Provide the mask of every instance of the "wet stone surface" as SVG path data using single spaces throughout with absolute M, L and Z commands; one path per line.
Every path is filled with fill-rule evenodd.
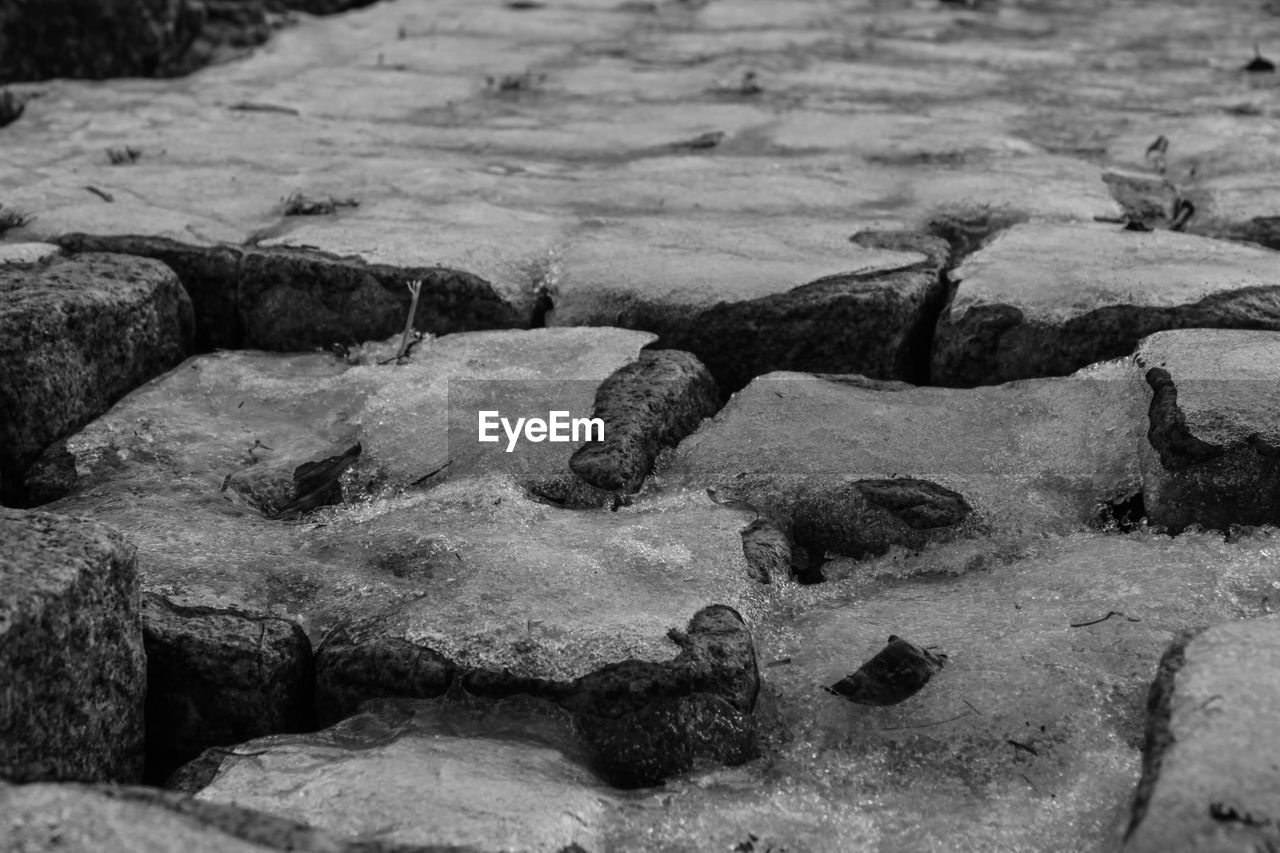
M 142 628 L 148 629 L 150 691 L 174 722 L 151 723 L 146 746 L 172 763 L 210 746 L 169 778 L 178 791 L 0 784 L 0 847 L 114 849 L 676 851 L 1212 851 L 1277 844 L 1269 805 L 1270 633 L 1280 595 L 1275 452 L 1280 105 L 1280 17 L 1269 3 L 769 0 L 377 3 L 324 18 L 285 14 L 300 2 L 157 4 L 156 29 L 110 60 L 128 64 L 226 59 L 180 79 L 39 80 L 0 89 L 0 277 L 57 278 L 50 297 L 0 331 L 19 404 L 1 406 L 0 493 L 118 527 L 149 602 L 128 649 L 138 687 Z M 55 717 L 94 681 L 46 678 L 49 624 L 0 618 L 15 688 L 0 678 L 0 754 L 53 753 L 41 734 L 10 736 L 16 707 Z M 146 361 L 163 339 L 97 305 L 104 264 L 125 291 L 153 288 L 196 358 Z M 69 712 L 57 720 L 141 770 L 140 690 L 120 688 L 91 711 L 135 726 L 119 736 Z M 559 410 L 604 424 L 605 435 L 550 442 L 532 423 Z M 25 538 L 11 552 L 24 565 L 69 567 L 56 542 Z M 79 642 L 98 653 L 121 646 L 114 626 Z M 60 352 L 108 373 L 51 369 Z M 66 618 L 99 625 L 98 603 Z M 0 12 L 0 49 L 15 36 Z M 205 10 L 197 33 L 180 13 Z

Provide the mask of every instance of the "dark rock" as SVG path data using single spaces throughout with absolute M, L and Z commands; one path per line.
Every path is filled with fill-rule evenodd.
M 104 236 L 73 233 L 59 237 L 57 242 L 66 251 L 74 253 L 91 252 L 104 252 L 152 258 L 165 264 L 175 272 L 190 296 L 194 314 L 196 332 L 195 347 L 199 352 L 217 348 L 236 349 L 246 346 L 237 309 L 237 295 L 242 249 L 231 246 L 196 246 L 161 237 L 147 236 Z
M 0 698 L 0 777 L 16 781 L 137 781 L 143 769 L 143 707 L 147 678 L 139 617 L 135 550 L 115 530 L 100 524 L 43 513 L 0 509 Z
M 305 730 L 313 726 L 314 672 L 310 643 L 299 625 L 280 618 L 228 609 L 178 606 L 157 595 L 148 594 L 143 597 L 143 623 L 147 657 L 147 776 L 156 782 L 209 746 L 230 745 L 267 734 Z
M 446 692 L 455 677 L 456 667 L 437 652 L 401 639 L 375 635 L 366 637 L 358 628 L 338 628 L 325 637 L 316 652 L 316 713 L 321 726 L 349 717 L 366 700 L 387 697 L 433 698 Z
M 121 76 L 150 76 L 170 74 L 202 29 L 205 17 L 203 4 L 189 0 L 43 0 L 39 3 L 9 3 L 0 8 L 0 82 L 27 81 L 63 77 L 98 79 Z
M 337 505 L 343 503 L 343 492 L 339 478 L 358 458 L 361 452 L 361 445 L 357 443 L 341 453 L 296 465 L 292 461 L 268 465 L 252 465 L 227 476 L 221 490 L 233 493 L 269 518 L 280 519 L 292 518 L 322 506 Z
M 152 260 L 116 255 L 89 254 L 36 266 L 0 266 L 0 292 L 5 300 L 0 312 L 0 425 L 0 471 L 3 475 L 5 503 L 26 503 L 22 485 L 25 472 L 47 445 L 84 425 L 138 385 L 177 364 L 190 352 L 193 320 L 190 300 L 172 270 Z
M 25 478 L 25 501 L 34 506 L 45 504 L 59 499 L 71 493 L 77 485 L 78 477 L 74 455 L 68 449 L 65 440 L 59 440 L 50 445 L 28 469 Z
M 603 382 L 597 391 L 593 416 L 604 421 L 604 440 L 587 443 L 573 454 L 569 463 L 571 470 L 593 487 L 610 491 L 636 492 L 649 473 L 659 450 L 677 443 L 717 410 L 719 393 L 714 380 L 694 355 L 673 350 L 645 350 L 638 360 L 620 369 Z
M 881 706 L 897 704 L 918 693 L 945 664 L 946 655 L 932 653 L 892 634 L 885 647 L 853 673 L 825 689 L 829 692 L 858 704 Z
M 747 563 L 749 576 L 761 583 L 770 583 L 774 576 L 785 577 L 791 570 L 792 554 L 791 545 L 785 533 L 769 520 L 762 518 L 755 518 L 742 532 L 743 553 Z
M 693 769 L 701 762 L 735 766 L 757 757 L 758 751 L 754 720 L 720 696 L 706 693 L 696 693 L 673 700 L 655 702 L 620 717 L 582 717 L 579 724 L 585 738 L 595 750 L 594 767 L 607 782 L 618 787 L 633 788 L 660 784 L 669 777 Z

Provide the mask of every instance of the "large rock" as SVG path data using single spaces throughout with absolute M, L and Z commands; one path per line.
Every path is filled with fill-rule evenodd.
M 607 850 L 603 842 L 608 820 L 617 807 L 613 794 L 585 766 L 581 749 L 563 713 L 540 703 L 514 702 L 491 708 L 466 703 L 378 702 L 366 712 L 314 734 L 275 737 L 243 744 L 234 752 L 253 756 L 222 755 L 217 775 L 197 795 L 202 802 L 232 804 L 307 823 L 340 836 L 362 838 L 375 835 L 386 844 L 459 845 L 469 850 L 514 850 L 549 853 L 567 849 Z
M 549 320 L 556 325 L 617 325 L 656 332 L 661 346 L 687 350 L 700 357 L 720 382 L 736 389 L 758 374 L 780 369 L 855 372 L 888 379 L 919 378 L 923 325 L 944 293 L 939 275 L 948 251 L 940 239 L 919 235 L 866 235 L 853 245 L 839 231 L 822 231 L 812 222 L 774 222 L 767 239 L 756 238 L 750 255 L 741 251 L 745 224 L 733 228 L 659 219 L 605 222 L 581 235 L 563 252 L 563 272 L 550 296 L 555 306 Z
M 1280 524 L 1280 332 L 1194 329 L 1158 333 L 1143 340 L 1134 358 L 1135 368 L 1148 390 L 1149 408 L 1146 441 L 1141 444 L 1145 503 L 1150 519 L 1176 532 L 1193 523 L 1223 529 L 1235 524 Z
M 273 850 L 303 853 L 464 853 L 453 847 L 408 847 L 381 840 L 344 840 L 305 824 L 238 807 L 202 801 L 169 792 L 138 787 L 38 784 L 15 786 L 0 782 L 0 848 L 25 853 L 133 853 L 144 850 L 184 851 L 188 853 L 261 853 Z
M 161 74 L 171 70 L 200 31 L 204 21 L 204 5 L 192 0 L 51 0 L 35 6 L 23 3 L 7 4 L 0 15 L 0 82 L 39 80 L 57 77 L 99 78 Z
M 0 291 L 5 297 L 0 313 L 0 473 L 3 477 L 5 503 L 24 503 L 24 473 L 48 444 L 89 422 L 131 389 L 178 363 L 189 351 L 192 338 L 191 301 L 172 270 L 154 261 L 117 255 L 91 254 L 71 259 L 55 259 L 45 265 L 0 265 Z
M 986 531 L 1076 531 L 1096 522 L 1104 504 L 1136 493 L 1140 487 L 1134 450 L 1142 427 L 1141 402 L 1127 382 L 1124 366 L 1116 363 L 1088 376 L 1022 382 L 968 391 L 880 383 L 858 377 L 817 377 L 782 372 L 761 377 L 735 396 L 716 418 L 681 443 L 664 473 L 667 482 L 715 488 L 718 499 L 742 502 L 783 524 L 813 558 L 829 551 L 860 558 L 884 553 L 895 545 L 916 550 L 929 542 Z
M 227 746 L 262 735 L 305 730 L 313 727 L 315 682 L 310 641 L 297 625 L 282 619 L 228 610 L 177 607 L 160 596 L 149 594 L 143 597 L 143 620 L 147 667 L 147 777 L 156 783 L 209 746 Z
M 933 381 L 943 385 L 966 386 L 997 383 L 1025 377 L 1064 375 L 1089 364 L 1131 353 L 1140 339 L 1159 330 L 1189 327 L 1280 329 L 1280 254 L 1260 248 L 1168 231 L 1135 232 L 1117 226 L 1036 223 L 1016 226 L 1000 234 L 950 273 L 957 289 L 938 322 L 933 357 Z
M 1280 844 L 1280 776 L 1280 745 L 1272 735 L 1280 722 L 1280 624 L 1275 617 L 1222 624 L 1180 633 L 1166 652 L 1150 690 L 1143 776 L 1139 786 L 1124 850 L 1138 852 L 1223 853 L 1273 849 Z
M 16 781 L 137 781 L 143 770 L 143 706 L 146 678 L 134 548 L 117 532 L 101 524 L 39 512 L 0 509 L 0 669 L 0 777 Z

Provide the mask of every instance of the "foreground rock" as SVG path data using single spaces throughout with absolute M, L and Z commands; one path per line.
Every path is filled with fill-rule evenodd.
M 1268 733 L 1276 730 L 1280 705 L 1280 622 L 1274 618 L 1225 623 L 1208 629 L 1183 631 L 1166 651 L 1150 693 L 1143 777 L 1139 786 L 1125 850 L 1200 853 L 1270 849 L 1280 844 L 1280 784 L 1275 771 L 1280 762 L 1280 747 Z
M 6 504 L 26 503 L 23 481 L 27 468 L 50 443 L 89 422 L 131 389 L 178 363 L 191 350 L 192 314 L 190 299 L 172 271 L 160 263 L 126 256 L 93 254 L 36 265 L 0 265 L 0 293 L 4 293 L 4 306 L 0 311 L 0 437 L 0 479 Z
M 1264 249 L 1167 231 L 1135 232 L 1113 225 L 1062 225 L 1038 223 L 1016 226 L 1000 234 L 951 273 L 958 289 L 939 320 L 933 356 L 933 382 L 955 386 L 992 384 L 1025 377 L 1068 374 L 1088 364 L 1128 354 L 1142 337 L 1161 330 L 1188 327 L 1280 329 L 1280 254 Z
M 741 255 L 741 230 L 708 229 L 684 222 L 644 221 L 612 223 L 579 238 L 564 254 L 565 273 L 552 294 L 556 308 L 551 320 L 558 325 L 617 325 L 656 332 L 661 346 L 689 350 L 705 362 L 720 382 L 736 389 L 760 373 L 782 369 L 856 372 L 887 379 L 912 378 L 929 306 L 942 300 L 943 284 L 938 276 L 947 251 L 941 239 L 924 237 L 850 244 L 843 234 L 817 231 L 814 223 L 776 224 L 768 241 L 757 241 L 752 257 Z
M 1150 519 L 1176 532 L 1193 523 L 1225 530 L 1233 524 L 1280 524 L 1280 332 L 1194 329 L 1165 332 L 1145 338 L 1134 357 L 1136 370 L 1149 389 L 1148 439 L 1142 444 L 1144 495 Z
M 665 473 L 666 481 L 714 488 L 719 497 L 741 501 L 785 525 L 797 545 L 809 552 L 810 564 L 831 552 L 859 558 L 883 554 L 895 545 L 911 549 L 983 531 L 1072 531 L 1095 523 L 1106 502 L 1134 494 L 1139 486 L 1135 449 L 1142 424 L 1140 401 L 1133 392 L 1120 365 L 1110 365 L 1093 376 L 1034 381 L 968 391 L 879 383 L 857 377 L 817 377 L 778 372 L 758 379 L 734 397 L 719 415 L 680 445 Z
M 311 824 L 348 839 L 375 835 L 386 843 L 554 853 L 575 844 L 587 850 L 605 850 L 604 833 L 615 797 L 585 766 L 581 749 L 563 713 L 544 703 L 510 702 L 492 709 L 457 702 L 435 703 L 382 702 L 334 727 L 313 734 L 273 737 L 244 744 L 235 751 L 253 757 L 222 756 L 217 774 L 196 796 L 205 803 L 228 803 Z
M 117 532 L 101 524 L 36 512 L 0 509 L 0 669 L 0 684 L 4 685 L 0 710 L 0 778 L 18 781 L 136 781 L 142 773 L 143 719 L 146 673 L 138 605 L 138 586 L 134 550 Z
M 0 782 L 0 848 L 27 853 L 54 853 L 58 851 L 109 853 L 135 853 L 142 850 L 181 850 L 190 853 L 260 853 L 271 850 L 305 853 L 459 853 L 456 848 L 432 847 L 405 847 L 380 840 L 346 841 L 304 824 L 233 806 L 204 802 L 172 793 L 138 787 L 37 784 L 14 786 Z
M 297 625 L 281 619 L 228 610 L 177 607 L 161 597 L 148 594 L 143 599 L 144 636 L 147 662 L 147 777 L 156 783 L 209 746 L 226 746 L 267 734 L 305 730 L 314 726 L 314 670 L 309 640 Z

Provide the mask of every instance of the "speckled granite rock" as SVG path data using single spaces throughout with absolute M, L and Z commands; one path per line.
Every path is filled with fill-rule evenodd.
M 0 265 L 0 294 L 5 295 L 0 315 L 0 456 L 5 501 L 14 504 L 26 502 L 22 486 L 25 470 L 50 443 L 87 423 L 134 387 L 175 365 L 189 352 L 192 336 L 191 301 L 172 270 L 157 262 L 126 256 L 93 254 L 32 266 Z
M 230 610 L 178 607 L 155 594 L 143 596 L 143 630 L 147 659 L 147 777 L 158 782 L 181 764 L 196 757 L 205 747 L 230 745 L 262 735 L 305 730 L 314 724 L 315 685 L 311 646 L 304 632 L 295 624 L 282 619 Z
M 1167 650 L 1150 691 L 1143 773 L 1124 850 L 1145 853 L 1232 853 L 1271 849 L 1280 844 L 1280 776 L 1280 748 L 1272 735 L 1280 721 L 1280 621 L 1273 617 L 1220 624 L 1210 628 L 1181 632 Z
M 102 524 L 45 513 L 0 509 L 0 615 L 0 776 L 15 781 L 137 781 L 143 769 L 143 707 L 146 679 L 134 548 L 119 533 Z
M 1091 363 L 1129 354 L 1142 337 L 1160 330 L 1187 327 L 1280 329 L 1280 252 L 1168 231 L 1133 232 L 1116 225 L 1063 225 L 1036 223 L 1016 226 L 1000 234 L 950 273 L 957 289 L 939 320 L 933 355 L 933 382 L 955 386 L 990 384 L 1026 377 L 1068 374 Z
M 1188 329 L 1155 334 L 1143 340 L 1134 358 L 1135 371 L 1145 383 L 1149 405 L 1146 441 L 1141 444 L 1145 503 L 1151 520 L 1176 532 L 1193 523 L 1225 530 L 1233 524 L 1280 524 L 1280 332 L 1230 330 Z

